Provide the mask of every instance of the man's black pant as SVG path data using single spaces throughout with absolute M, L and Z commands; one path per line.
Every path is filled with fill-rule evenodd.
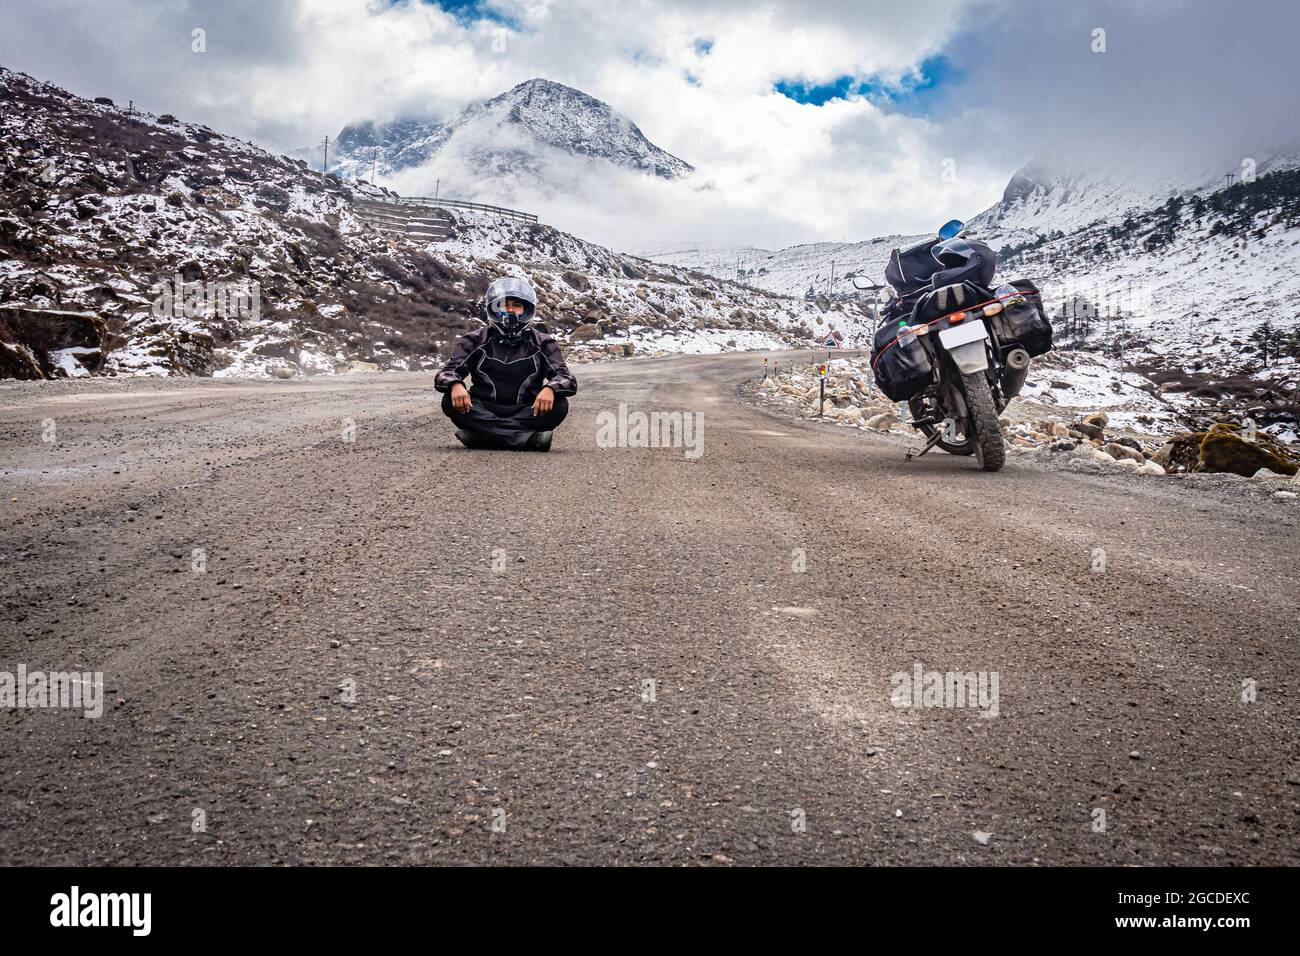
M 534 416 L 531 403 L 520 405 L 499 405 L 472 398 L 472 409 L 464 413 L 454 410 L 449 392 L 445 392 L 442 401 L 442 410 L 458 428 L 468 431 L 490 443 L 511 448 L 522 448 L 534 432 L 554 430 L 567 416 L 568 406 L 565 396 L 556 397 L 551 411 Z

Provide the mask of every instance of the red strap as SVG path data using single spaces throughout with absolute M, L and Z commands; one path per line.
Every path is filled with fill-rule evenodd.
M 963 309 L 957 309 L 929 322 L 925 323 L 921 326 L 909 327 L 909 332 L 916 328 L 926 328 L 946 319 L 951 315 L 964 311 L 968 312 L 1005 299 L 1035 295 L 1041 296 L 1041 292 L 1023 292 L 1017 291 L 1016 293 L 994 298 Z M 874 373 L 877 364 L 887 351 L 901 340 L 901 336 L 898 336 L 881 350 L 871 364 Z

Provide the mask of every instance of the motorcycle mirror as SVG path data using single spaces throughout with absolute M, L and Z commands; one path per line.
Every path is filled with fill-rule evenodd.
M 939 238 L 945 240 L 953 238 L 959 235 L 966 225 L 961 221 L 954 219 L 944 224 L 938 231 Z
M 866 291 L 877 290 L 882 287 L 867 276 L 854 276 L 851 281 L 856 289 Z

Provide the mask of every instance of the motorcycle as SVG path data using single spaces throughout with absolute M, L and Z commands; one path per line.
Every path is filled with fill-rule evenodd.
M 890 400 L 908 403 L 912 425 L 928 439 L 920 450 L 908 449 L 906 460 L 920 457 L 937 447 L 950 454 L 972 456 L 981 470 L 996 471 L 1004 466 L 1006 454 L 998 416 L 1023 387 L 1033 358 L 1052 349 L 1050 324 L 1042 307 L 1038 288 L 1026 279 L 993 286 L 997 256 L 984 244 L 966 237 L 964 223 L 954 219 L 939 230 L 937 237 L 892 252 L 886 275 L 890 294 L 872 345 L 871 364 L 876 382 Z M 866 290 L 876 285 L 861 275 L 852 279 L 855 287 Z

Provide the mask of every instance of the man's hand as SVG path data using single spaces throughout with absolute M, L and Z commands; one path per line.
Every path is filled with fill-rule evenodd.
M 534 416 L 543 415 L 551 411 L 554 405 L 555 397 L 553 389 L 549 386 L 544 386 L 539 392 L 535 399 L 532 407 Z
M 458 382 L 453 384 L 450 390 L 451 401 L 454 409 L 458 412 L 463 413 L 469 412 L 472 407 L 472 402 L 468 391 L 462 383 Z

